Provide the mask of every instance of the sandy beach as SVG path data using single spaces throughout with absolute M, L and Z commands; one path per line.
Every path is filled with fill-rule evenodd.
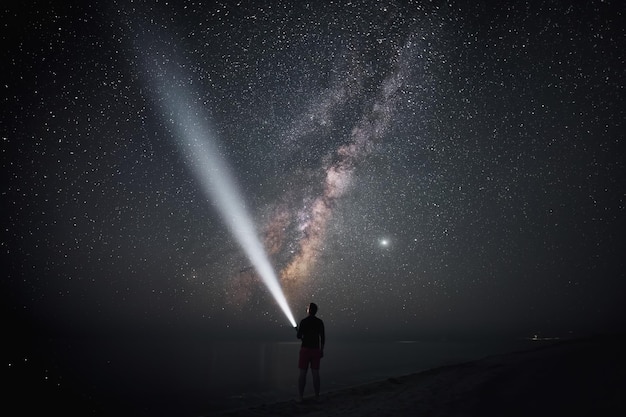
M 626 369 L 624 365 L 625 336 L 613 337 L 602 337 L 562 342 L 526 351 L 489 357 L 476 361 L 438 368 L 410 375 L 389 378 L 378 382 L 322 394 L 320 399 L 306 398 L 304 402 L 288 401 L 208 415 L 236 417 L 283 416 L 335 416 L 339 417 L 374 416 L 583 416 L 601 416 L 623 415 L 626 410 Z

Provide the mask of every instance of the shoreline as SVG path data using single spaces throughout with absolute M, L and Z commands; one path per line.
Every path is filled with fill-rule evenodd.
M 322 393 L 319 402 L 308 396 L 302 404 L 292 400 L 202 414 L 207 417 L 312 416 L 346 417 L 369 416 L 463 416 L 542 415 L 550 416 L 621 415 L 626 409 L 622 396 L 626 389 L 626 369 L 622 353 L 626 345 L 626 336 L 618 335 L 561 341 L 527 350 L 491 356 L 472 361 L 438 367 L 416 373 L 388 378 L 379 381 Z

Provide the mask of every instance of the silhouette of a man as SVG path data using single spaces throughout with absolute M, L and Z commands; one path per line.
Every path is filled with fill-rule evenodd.
M 325 343 L 325 335 L 324 324 L 322 320 L 316 317 L 318 306 L 314 303 L 310 303 L 307 309 L 308 316 L 301 320 L 297 332 L 297 338 L 302 340 L 299 356 L 299 367 L 300 371 L 299 378 L 299 395 L 300 401 L 302 401 L 306 382 L 307 371 L 310 364 L 312 374 L 315 393 L 317 400 L 319 398 L 320 388 L 320 377 L 319 372 L 320 364 L 320 360 L 323 356 L 323 351 Z

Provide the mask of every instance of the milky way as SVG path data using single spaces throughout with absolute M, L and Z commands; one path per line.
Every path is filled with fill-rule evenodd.
M 333 208 L 341 197 L 349 190 L 356 165 L 369 154 L 374 143 L 383 137 L 392 120 L 396 95 L 407 77 L 407 68 L 411 45 L 410 41 L 396 53 L 391 73 L 382 82 L 375 100 L 368 110 L 355 125 L 349 137 L 348 143 L 339 147 L 331 159 L 331 163 L 323 168 L 325 175 L 321 194 L 311 201 L 298 215 L 299 220 L 298 229 L 301 235 L 298 241 L 296 251 L 285 267 L 281 270 L 281 278 L 291 294 L 298 294 L 298 287 L 307 281 L 311 276 L 318 254 L 324 246 L 328 223 L 332 218 Z M 282 233 L 277 228 L 286 229 L 285 212 L 278 212 L 276 216 L 278 220 L 271 220 L 277 224 L 269 230 L 271 236 Z M 326 112 L 341 99 L 341 95 L 328 102 L 323 102 L 321 107 L 324 114 L 321 121 L 322 125 L 326 124 L 325 120 L 330 117 Z M 300 134 L 310 133 L 306 131 Z

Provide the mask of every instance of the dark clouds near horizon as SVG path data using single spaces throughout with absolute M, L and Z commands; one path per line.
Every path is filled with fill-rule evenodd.
M 624 6 L 620 1 L 484 2 L 474 4 L 403 2 L 171 2 L 115 2 L 105 7 L 73 2 L 3 6 L 2 217 L 3 295 L 6 317 L 16 323 L 50 331 L 200 328 L 216 334 L 279 333 L 288 323 L 266 292 L 175 146 L 175 129 L 160 108 L 161 97 L 145 80 L 172 66 L 185 75 L 178 81 L 198 103 L 197 116 L 209 122 L 234 173 L 263 240 L 276 245 L 270 256 L 279 274 L 288 275 L 294 262 L 308 272 L 290 283 L 289 301 L 297 317 L 304 314 L 304 303 L 315 299 L 332 333 L 387 334 L 416 337 L 425 332 L 586 332 L 618 330 L 624 325 L 624 210 L 626 186 L 624 159 Z M 146 67 L 145 55 L 163 66 Z M 313 210 L 321 200 L 325 211 Z

